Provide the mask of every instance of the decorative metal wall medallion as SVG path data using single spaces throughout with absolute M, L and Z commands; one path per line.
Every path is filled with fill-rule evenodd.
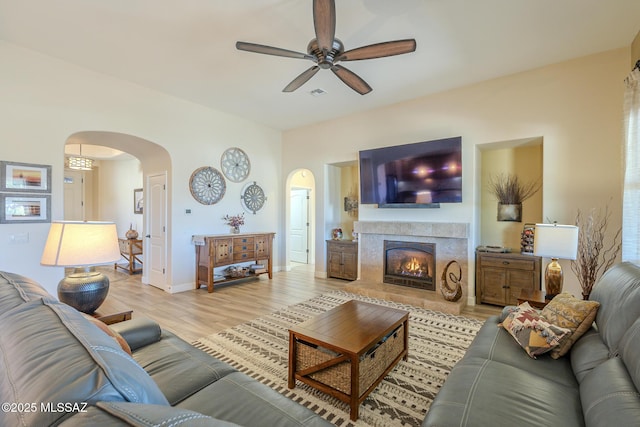
M 241 197 L 241 202 L 245 210 L 246 210 L 254 214 L 263 207 L 266 200 L 265 194 L 262 188 L 254 181 L 253 183 L 247 184 L 243 190 Z
M 251 167 L 249 159 L 246 153 L 238 147 L 233 147 L 226 150 L 221 157 L 221 168 L 226 178 L 233 182 L 242 182 L 248 177 Z
M 192 196 L 200 203 L 206 205 L 212 205 L 220 201 L 226 192 L 226 183 L 222 174 L 216 169 L 212 167 L 202 167 L 195 170 L 190 177 L 189 186 Z

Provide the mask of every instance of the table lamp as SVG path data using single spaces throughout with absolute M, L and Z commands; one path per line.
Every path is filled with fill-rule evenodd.
M 91 314 L 101 305 L 107 295 L 109 287 L 109 279 L 103 274 L 95 270 L 94 266 L 104 264 L 114 263 L 121 258 L 118 241 L 116 225 L 112 222 L 53 221 L 51 225 L 41 260 L 42 265 L 51 266 L 74 267 L 73 272 L 61 280 L 58 285 L 58 296 L 59 300 L 83 312 Z
M 577 256 L 578 237 L 579 227 L 571 225 L 560 225 L 555 223 L 553 224 L 536 224 L 534 236 L 534 255 L 544 257 L 551 258 L 551 262 L 547 266 L 545 270 L 545 298 L 550 299 L 562 292 L 563 284 L 563 274 L 558 259 L 566 259 L 575 260 Z

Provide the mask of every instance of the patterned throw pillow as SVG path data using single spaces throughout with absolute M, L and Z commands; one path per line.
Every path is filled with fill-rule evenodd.
M 568 293 L 561 293 L 552 299 L 542 311 L 541 314 L 548 322 L 563 328 L 567 328 L 572 332 L 570 336 L 565 337 L 559 346 L 555 348 L 551 351 L 551 357 L 556 359 L 566 354 L 572 346 L 591 326 L 596 316 L 600 303 L 596 301 L 587 301 L 579 299 Z
M 530 357 L 535 358 L 540 355 L 550 351 L 555 347 L 559 345 L 562 338 L 572 333 L 569 329 L 561 328 L 552 324 L 547 321 L 533 308 L 526 302 L 518 306 L 516 310 L 509 314 L 501 324 L 527 353 Z

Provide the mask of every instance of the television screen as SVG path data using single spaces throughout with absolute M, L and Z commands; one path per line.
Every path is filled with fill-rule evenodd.
M 359 151 L 361 204 L 417 204 L 462 203 L 462 173 L 461 136 L 444 139 Z

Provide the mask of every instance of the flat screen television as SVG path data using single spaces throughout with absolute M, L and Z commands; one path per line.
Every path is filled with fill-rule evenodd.
M 382 207 L 395 207 L 412 205 L 430 207 L 437 207 L 439 203 L 462 203 L 462 141 L 461 136 L 443 139 L 359 151 L 360 183 L 361 204 L 377 204 Z

